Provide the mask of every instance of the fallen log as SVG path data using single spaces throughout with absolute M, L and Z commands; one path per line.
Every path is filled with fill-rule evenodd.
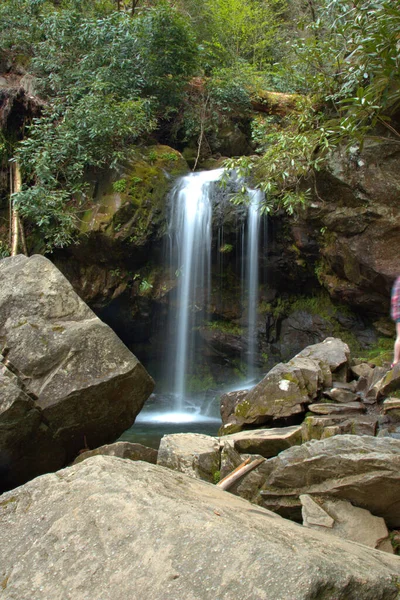
M 240 464 L 237 468 L 215 485 L 225 490 L 232 486 L 236 481 L 249 472 L 264 462 L 266 458 L 260 458 L 250 462 L 251 458 L 247 458 L 244 462 Z

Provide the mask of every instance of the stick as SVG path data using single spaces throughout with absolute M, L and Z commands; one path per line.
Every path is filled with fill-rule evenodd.
M 220 483 L 215 484 L 225 490 L 232 486 L 236 481 L 249 472 L 264 462 L 266 458 L 261 458 L 250 462 L 251 458 L 248 458 L 240 465 L 233 471 L 219 482 Z

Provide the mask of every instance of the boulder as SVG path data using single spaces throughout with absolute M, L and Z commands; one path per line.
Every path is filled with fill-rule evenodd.
M 384 413 L 388 415 L 392 423 L 393 422 L 400 422 L 400 398 L 386 398 L 383 403 L 383 407 Z
M 250 430 L 224 436 L 221 440 L 226 444 L 231 444 L 237 452 L 255 454 L 268 458 L 275 456 L 280 452 L 294 445 L 298 445 L 302 443 L 302 430 L 301 426 L 292 426 L 279 428 Z
M 158 452 L 157 464 L 186 474 L 192 477 L 201 479 L 210 482 L 215 482 L 216 475 L 220 470 L 220 447 L 218 439 L 207 435 L 192 433 L 180 433 L 162 436 Z
M 65 451 L 54 438 L 51 430 L 42 417 L 42 411 L 37 407 L 34 399 L 29 396 L 21 379 L 7 368 L 4 364 L 0 364 L 0 490 L 9 489 L 25 482 L 29 479 L 46 471 L 55 470 L 65 463 Z
M 0 580 L 3 597 L 12 600 L 66 598 L 117 600 L 139 598 L 143 600 L 165 600 L 211 598 L 229 599 L 233 598 L 295 600 L 342 597 L 351 600 L 393 600 L 397 597 L 400 572 L 400 558 L 301 527 L 204 482 L 147 463 L 127 461 L 114 457 L 96 456 L 54 474 L 40 477 L 0 498 L 0 553 L 1 557 Z
M 134 355 L 129 351 L 108 326 L 101 322 L 73 290 L 71 285 L 52 263 L 42 256 L 37 255 L 29 258 L 21 255 L 0 260 L 0 341 L 7 359 L 35 400 L 33 406 L 39 421 L 38 431 L 46 427 L 53 444 L 59 445 L 58 462 L 54 456 L 43 457 L 41 473 L 58 468 L 74 458 L 83 447 L 95 447 L 114 440 L 131 425 L 153 388 L 154 382 Z M 15 433 L 22 425 L 17 418 L 13 425 Z M 14 469 L 10 463 L 10 473 Z
M 93 456 L 101 455 L 114 456 L 135 461 L 141 460 L 153 464 L 157 464 L 157 450 L 150 448 L 138 443 L 133 443 L 124 441 L 102 446 L 101 447 L 83 452 L 76 458 L 73 464 L 76 464 Z
M 234 414 L 229 417 L 229 422 L 241 424 L 267 424 L 275 422 L 282 423 L 305 414 L 306 407 L 316 396 L 324 381 L 324 373 L 315 361 L 304 358 L 296 358 L 288 363 L 280 363 L 271 369 L 261 382 L 252 389 L 235 407 Z
M 328 368 L 331 373 L 338 375 L 342 369 L 347 372 L 350 354 L 349 346 L 341 340 L 336 338 L 328 337 L 323 342 L 309 346 L 297 354 L 295 358 L 306 358 L 314 360 L 319 364 L 321 368 L 324 366 Z
M 323 395 L 329 398 L 335 402 L 344 403 L 349 403 L 356 402 L 360 399 L 359 396 L 348 389 L 345 389 L 337 387 L 333 387 L 330 389 L 323 391 Z
M 323 439 L 337 435 L 343 434 L 364 435 L 368 435 L 375 436 L 377 431 L 378 417 L 371 415 L 337 415 L 331 414 L 327 416 L 309 416 L 302 422 L 302 438 L 303 442 L 309 441 L 313 439 Z
M 398 527 L 400 523 L 400 441 L 393 438 L 350 435 L 338 435 L 323 440 L 307 442 L 301 446 L 296 446 L 284 451 L 277 457 L 267 460 L 258 469 L 266 479 L 260 493 L 262 506 L 279 511 L 281 502 L 284 509 L 290 503 L 293 513 L 296 506 L 300 507 L 299 495 L 306 494 L 328 496 L 347 500 L 356 506 L 369 510 L 372 514 L 382 517 L 390 527 Z
M 373 516 L 369 511 L 353 506 L 350 502 L 343 500 L 327 499 L 319 500 L 308 495 L 301 495 L 300 499 L 302 506 L 303 525 L 313 529 L 322 530 L 326 533 L 363 544 L 391 554 L 394 553 L 389 537 L 389 533 L 383 518 Z

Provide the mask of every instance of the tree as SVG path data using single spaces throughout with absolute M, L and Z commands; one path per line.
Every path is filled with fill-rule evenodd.
M 16 145 L 15 158 L 21 166 L 23 181 L 22 190 L 13 195 L 13 204 L 19 215 L 28 219 L 39 228 L 48 250 L 55 246 L 61 246 L 71 242 L 80 201 L 85 195 L 85 174 L 88 168 L 111 166 L 124 159 L 131 145 L 142 135 L 154 129 L 158 115 L 177 110 L 185 82 L 195 71 L 197 49 L 190 27 L 178 13 L 164 3 L 133 18 L 129 12 L 105 12 L 100 17 L 85 14 L 85 1 L 69 0 L 57 11 L 51 3 L 41 2 L 43 10 L 39 15 L 41 35 L 37 37 L 34 22 L 32 36 L 24 20 L 24 38 L 32 56 L 28 70 L 36 77 L 36 86 L 41 97 L 45 102 L 41 117 L 34 119 L 28 130 L 28 136 Z M 35 0 L 25 0 L 25 6 L 30 7 Z M 13 3 L 8 2 L 11 13 Z

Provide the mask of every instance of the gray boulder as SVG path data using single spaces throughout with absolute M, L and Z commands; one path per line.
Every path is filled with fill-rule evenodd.
M 221 413 L 225 426 L 220 433 L 234 433 L 227 425 L 238 428 L 248 425 L 280 425 L 298 422 L 299 417 L 305 414 L 307 407 L 318 395 L 323 388 L 332 386 L 334 373 L 336 378 L 346 378 L 350 351 L 347 344 L 336 338 L 327 338 L 324 342 L 307 347 L 287 363 L 279 363 L 271 369 L 258 385 L 253 388 L 249 393 L 229 397 L 223 397 Z
M 51 437 L 59 446 L 65 459 L 56 461 L 53 455 L 41 460 L 41 472 L 53 470 L 55 461 L 58 468 L 75 457 L 79 451 L 86 446 L 95 447 L 114 440 L 131 425 L 153 388 L 154 382 L 137 359 L 125 346 L 108 326 L 102 323 L 74 291 L 71 285 L 52 263 L 42 256 L 16 256 L 0 260 L 0 342 L 7 359 L 32 395 L 41 430 L 47 426 Z M 13 425 L 15 433 L 22 425 L 17 418 Z
M 21 379 L 4 365 L 0 363 L 0 490 L 4 490 L 23 483 L 30 478 L 50 470 L 55 470 L 65 463 L 65 453 L 62 447 L 56 442 L 48 425 L 43 421 L 41 411 L 36 405 L 34 399 L 29 396 Z
M 350 502 L 343 500 L 314 498 L 308 495 L 301 495 L 300 499 L 302 506 L 303 525 L 310 528 L 321 530 L 328 534 L 353 541 L 393 554 L 393 549 L 389 537 L 389 533 L 384 520 L 380 517 L 373 516 L 368 510 L 353 506 Z
M 264 475 L 265 482 L 260 493 L 262 499 L 261 504 L 267 508 L 285 512 L 289 504 L 295 517 L 296 507 L 300 508 L 299 495 L 306 494 L 328 496 L 347 500 L 356 506 L 369 510 L 372 514 L 382 517 L 390 527 L 398 527 L 400 523 L 400 441 L 392 438 L 377 438 L 370 436 L 339 435 L 321 440 L 314 440 L 284 451 L 278 456 L 268 460 L 257 469 Z
M 400 575 L 400 559 L 360 545 L 330 537 L 289 522 L 211 485 L 158 466 L 99 455 L 51 475 L 42 476 L 0 498 L 0 553 L 1 557 L 0 576 L 3 597 L 9 600 L 45 600 L 59 598 L 65 600 L 124 600 L 128 598 L 144 600 L 194 600 L 216 598 L 223 600 L 242 599 L 316 600 L 320 598 L 344 597 L 348 600 L 393 600 L 398 597 L 398 582 Z
M 294 445 L 298 445 L 302 443 L 302 430 L 301 426 L 293 426 L 279 428 L 250 430 L 224 436 L 221 440 L 226 444 L 230 444 L 237 452 L 242 453 L 258 454 L 264 457 L 269 458 Z
M 220 470 L 220 447 L 218 439 L 207 435 L 192 433 L 180 433 L 162 436 L 158 452 L 157 464 L 186 474 L 192 477 L 201 479 L 210 482 L 215 482 L 216 475 Z

